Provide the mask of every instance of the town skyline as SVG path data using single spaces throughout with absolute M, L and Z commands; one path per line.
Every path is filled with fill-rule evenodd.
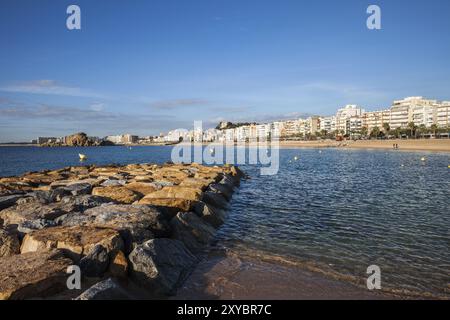
M 222 121 L 213 128 L 205 128 L 202 123 L 194 123 L 192 128 L 172 128 L 172 130 L 155 135 L 140 136 L 129 133 L 116 134 L 103 137 L 92 137 L 93 140 L 105 140 L 115 144 L 158 143 L 172 143 L 182 141 L 207 142 L 228 142 L 235 141 L 239 142 L 265 140 L 273 136 L 280 138 L 318 137 L 322 138 L 336 136 L 346 136 L 352 138 L 360 138 L 382 133 L 383 135 L 392 134 L 395 130 L 397 135 L 402 131 L 408 130 L 431 131 L 443 131 L 447 137 L 450 129 L 450 100 L 429 99 L 420 95 L 394 100 L 390 107 L 377 110 L 368 110 L 363 106 L 353 104 L 341 107 L 332 115 L 308 115 L 304 118 L 278 119 L 271 122 L 261 122 L 247 121 L 239 123 L 233 123 L 229 121 Z M 38 137 L 34 143 L 41 144 L 49 142 L 64 142 L 65 137 Z

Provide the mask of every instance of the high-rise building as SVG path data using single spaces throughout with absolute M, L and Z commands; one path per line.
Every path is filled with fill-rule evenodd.
M 366 127 L 369 133 L 373 130 L 373 128 L 377 127 L 381 130 L 385 130 L 384 129 L 383 125 L 386 123 L 390 125 L 390 123 L 391 111 L 389 109 L 385 110 L 368 112 L 363 113 L 362 118 L 362 127 Z
M 351 118 L 357 117 L 361 117 L 364 111 L 365 110 L 356 105 L 346 105 L 345 107 L 338 110 L 336 116 L 336 130 L 338 130 L 340 134 L 341 133 L 348 134 L 348 121 Z
M 436 122 L 435 120 L 436 125 L 440 128 L 446 128 L 450 127 L 450 101 L 443 101 L 440 105 L 436 107 Z

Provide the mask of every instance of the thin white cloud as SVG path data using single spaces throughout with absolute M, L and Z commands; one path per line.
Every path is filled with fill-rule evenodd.
M 38 80 L 8 85 L 0 87 L 0 91 L 18 93 L 50 95 L 69 96 L 78 97 L 101 98 L 105 98 L 105 96 L 87 89 L 77 87 L 67 86 L 60 84 L 53 80 L 42 79 L 44 80 Z

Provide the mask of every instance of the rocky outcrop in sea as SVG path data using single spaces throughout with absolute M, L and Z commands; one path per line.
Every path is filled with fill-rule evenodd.
M 228 202 L 244 174 L 235 166 L 211 167 L 194 164 L 167 164 L 163 165 L 145 164 L 133 164 L 125 166 L 89 166 L 69 167 L 58 170 L 27 173 L 18 177 L 0 178 L 0 299 L 77 299 L 81 300 L 104 299 L 161 298 L 173 295 L 194 268 L 219 227 L 223 224 L 227 216 Z M 81 271 L 81 289 L 68 289 L 67 282 L 74 265 Z

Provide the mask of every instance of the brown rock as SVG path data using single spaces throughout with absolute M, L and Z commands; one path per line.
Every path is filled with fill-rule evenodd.
M 21 248 L 21 253 L 40 251 L 57 248 L 62 250 L 75 261 L 79 260 L 83 256 L 87 255 L 96 245 L 102 245 L 109 253 L 118 251 L 123 249 L 123 242 L 118 232 L 111 229 L 86 226 L 81 226 L 67 227 L 63 226 L 39 230 L 26 235 L 23 240 Z
M 144 205 L 151 205 L 156 207 L 166 214 L 170 217 L 172 217 L 180 211 L 191 211 L 197 202 L 198 201 L 192 200 L 173 198 L 155 198 L 145 197 L 137 203 Z
M 181 182 L 179 186 L 186 187 L 201 189 L 203 192 L 210 184 L 216 182 L 212 179 L 205 179 L 191 178 L 187 178 Z
M 109 272 L 112 276 L 117 277 L 125 277 L 127 276 L 128 268 L 128 263 L 127 259 L 122 251 L 118 251 L 112 259 L 109 266 Z
M 202 190 L 198 188 L 185 187 L 179 186 L 167 186 L 155 192 L 148 194 L 145 198 L 172 198 L 189 200 L 196 201 L 200 200 L 202 196 Z
M 60 251 L 55 250 L 43 252 L 33 252 L 7 257 L 0 258 L 0 300 L 11 299 L 26 299 L 40 297 L 45 297 L 57 293 L 66 289 L 67 272 L 67 267 L 73 263 L 70 259 L 64 258 Z
M 153 192 L 157 190 L 156 186 L 154 184 L 141 182 L 131 182 L 133 183 L 126 184 L 125 187 L 131 190 L 144 196 Z
M 130 204 L 138 200 L 142 197 L 137 193 L 125 187 L 121 186 L 109 186 L 107 187 L 97 187 L 92 190 L 92 195 L 96 195 L 106 197 L 121 203 Z
M 0 229 L 0 257 L 5 257 L 17 254 L 20 254 L 20 242 L 16 234 L 5 231 Z

